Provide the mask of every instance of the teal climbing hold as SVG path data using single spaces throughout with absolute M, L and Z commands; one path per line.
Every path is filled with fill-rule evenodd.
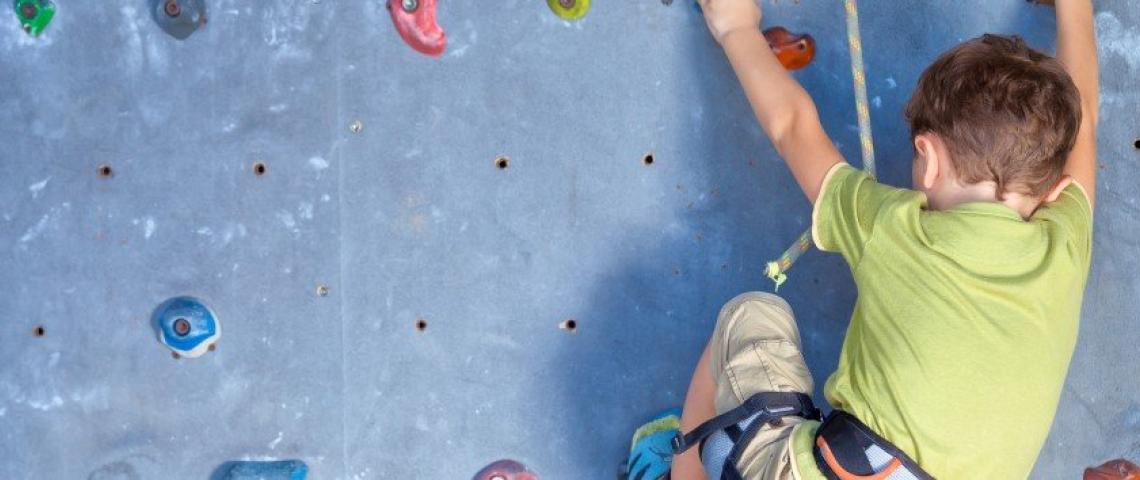
M 207 20 L 206 11 L 206 5 L 204 0 L 151 0 L 150 8 L 154 19 L 161 29 L 175 38 L 180 40 L 188 38 L 192 33 L 205 24 Z
M 279 461 L 238 461 L 228 462 L 222 465 L 213 478 L 220 480 L 305 480 L 308 472 L 308 466 L 301 460 L 281 460 Z

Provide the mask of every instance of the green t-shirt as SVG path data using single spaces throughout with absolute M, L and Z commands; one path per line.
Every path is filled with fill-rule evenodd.
M 1042 207 L 1027 221 L 1013 210 L 997 202 L 964 204 L 945 211 L 928 211 L 924 193 L 879 184 L 866 174 L 842 163 L 829 173 L 813 214 L 813 239 L 820 250 L 840 252 L 849 264 L 859 293 L 836 370 L 825 385 L 825 396 L 834 407 L 850 412 L 909 455 L 936 478 L 1025 478 L 1030 472 L 1052 423 L 1076 340 L 1082 299 L 1091 257 L 1092 216 L 1088 198 L 1078 184 L 1066 188 L 1058 200 Z M 792 446 L 803 478 L 817 478 L 818 471 L 811 460 L 811 438 L 817 425 L 809 423 L 798 429 Z

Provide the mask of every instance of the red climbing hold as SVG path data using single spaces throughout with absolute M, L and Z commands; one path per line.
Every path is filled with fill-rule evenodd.
M 389 0 L 387 6 L 399 35 L 414 49 L 424 54 L 435 57 L 441 56 L 446 47 L 446 34 L 436 21 L 436 0 Z
M 524 465 L 516 461 L 510 460 L 499 460 L 489 465 L 480 471 L 475 475 L 474 480 L 539 480 L 539 476 L 535 473 L 531 471 Z
M 814 57 L 815 49 L 815 42 L 811 35 L 805 34 L 794 34 L 782 27 L 774 27 L 763 31 L 765 37 L 781 64 L 788 70 L 796 70 L 806 67 Z
M 1095 468 L 1088 468 L 1084 471 L 1083 480 L 1135 480 L 1140 478 L 1140 467 L 1130 461 L 1122 459 L 1115 459 L 1099 466 Z

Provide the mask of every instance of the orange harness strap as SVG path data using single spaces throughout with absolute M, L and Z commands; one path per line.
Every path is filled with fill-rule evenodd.
M 853 474 L 844 469 L 836 459 L 823 436 L 816 437 L 816 444 L 820 449 L 825 462 L 840 480 L 883 480 L 887 478 L 896 470 L 903 465 L 899 458 L 893 458 L 887 466 L 880 472 L 873 475 L 865 476 L 861 476 Z

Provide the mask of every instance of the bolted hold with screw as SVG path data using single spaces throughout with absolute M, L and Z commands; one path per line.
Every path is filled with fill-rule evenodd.
M 186 336 L 190 331 L 191 327 L 189 321 L 184 318 L 179 318 L 175 320 L 173 325 L 174 331 L 177 336 L 182 337 Z
M 51 0 L 9 0 L 9 4 L 13 6 L 14 12 L 19 20 L 21 28 L 28 34 L 35 37 L 41 34 L 51 21 L 54 15 L 55 7 Z
M 20 6 L 20 12 L 21 16 L 25 19 L 31 19 L 35 18 L 38 14 L 38 8 L 35 4 L 28 2 L 30 3 L 25 3 Z
M 406 12 L 411 13 L 417 10 L 418 6 L 418 0 L 401 0 L 401 5 L 402 9 Z
M 195 358 L 211 350 L 211 346 L 219 340 L 221 335 L 220 325 L 213 311 L 196 298 L 183 296 L 171 298 L 159 305 L 152 315 L 153 326 L 157 331 L 159 341 L 170 349 L 174 358 Z
M 152 18 L 164 32 L 179 40 L 184 40 L 207 23 L 206 4 L 208 0 L 149 0 Z
M 587 14 L 590 8 L 591 0 L 546 0 L 547 5 L 554 14 L 564 20 L 571 21 L 580 19 Z
M 178 17 L 181 13 L 181 8 L 177 0 L 166 0 L 164 7 L 164 11 L 166 15 L 173 18 Z

